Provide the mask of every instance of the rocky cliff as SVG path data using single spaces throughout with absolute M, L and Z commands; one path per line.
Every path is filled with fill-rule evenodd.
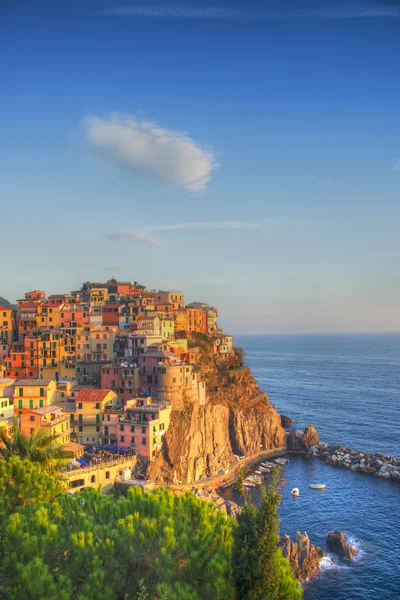
M 267 395 L 261 392 L 248 367 L 240 366 L 241 358 L 238 352 L 235 361 L 218 361 L 212 353 L 212 345 L 204 338 L 199 342 L 200 354 L 198 368 L 202 378 L 206 383 L 206 401 L 204 405 L 193 403 L 188 399 L 178 406 L 172 405 L 171 421 L 169 428 L 164 437 L 163 448 L 156 460 L 150 466 L 148 474 L 149 478 L 157 482 L 190 483 L 202 478 L 218 474 L 234 463 L 236 455 L 251 455 L 263 450 L 279 448 L 284 445 L 284 431 L 281 425 L 280 415 L 270 403 Z
M 322 559 L 326 555 L 320 547 L 312 545 L 307 533 L 303 533 L 297 532 L 295 541 L 292 542 L 289 536 L 285 535 L 281 541 L 282 553 L 289 561 L 291 565 L 293 573 L 297 579 L 304 581 L 309 579 L 317 573 Z

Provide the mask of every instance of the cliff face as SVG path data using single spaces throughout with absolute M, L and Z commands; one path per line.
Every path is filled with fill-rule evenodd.
M 279 415 L 269 402 L 267 395 L 262 393 L 253 377 L 249 368 L 243 367 L 229 370 L 224 363 L 219 362 L 213 357 L 208 343 L 200 345 L 201 355 L 199 366 L 206 385 L 206 401 L 204 405 L 196 404 L 187 399 L 176 408 L 173 404 L 170 426 L 164 437 L 163 449 L 158 457 L 151 465 L 149 471 L 150 479 L 157 481 L 190 483 L 204 477 L 212 476 L 229 467 L 235 460 L 234 454 L 241 455 L 251 455 L 263 450 L 283 447 L 284 433 Z

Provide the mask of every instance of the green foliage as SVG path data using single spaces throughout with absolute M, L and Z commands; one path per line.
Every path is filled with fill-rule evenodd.
M 233 570 L 238 600 L 300 600 L 302 596 L 302 590 L 292 574 L 287 560 L 282 557 L 281 551 L 278 547 L 279 537 L 277 508 L 280 502 L 280 496 L 277 491 L 277 485 L 279 470 L 275 470 L 272 483 L 267 492 L 263 493 L 261 505 L 258 509 L 247 501 L 242 511 L 238 516 L 238 526 L 234 531 Z
M 6 461 L 12 457 L 17 455 L 21 460 L 28 459 L 33 462 L 37 462 L 44 466 L 50 472 L 56 472 L 64 465 L 68 458 L 71 458 L 71 453 L 64 450 L 63 446 L 59 442 L 58 434 L 48 435 L 46 428 L 35 428 L 28 437 L 22 433 L 16 422 L 12 439 L 8 438 L 4 430 L 0 430 L 0 454 Z
M 164 600 L 229 600 L 234 598 L 234 589 L 231 580 L 232 533 L 234 522 L 218 511 L 213 504 L 201 501 L 192 494 L 177 495 L 163 489 L 148 493 L 136 487 L 130 489 L 127 496 L 104 495 L 93 490 L 84 490 L 79 499 L 65 494 L 54 501 L 54 494 L 41 503 L 15 503 L 15 510 L 3 524 L 0 542 L 1 575 L 10 600 L 123 600 L 138 598 L 152 600 L 157 597 Z M 0 491 L 6 503 L 11 490 L 1 481 Z M 18 461 L 29 468 L 38 469 L 38 465 Z M 18 459 L 3 464 L 8 468 Z M 31 486 L 27 493 L 34 493 Z
M 238 475 L 238 477 L 236 481 L 236 488 L 238 493 L 243 496 L 244 495 L 245 495 L 244 481 L 245 479 L 245 471 L 242 469 L 241 469 Z

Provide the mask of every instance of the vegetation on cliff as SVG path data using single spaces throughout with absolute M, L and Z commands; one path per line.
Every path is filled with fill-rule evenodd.
M 84 490 L 77 498 L 67 494 L 60 480 L 46 472 L 41 465 L 14 456 L 0 462 L 0 588 L 10 600 L 167 600 L 258 600 L 263 568 L 270 588 L 274 576 L 278 590 L 282 589 L 286 563 L 277 562 L 277 522 L 273 490 L 269 491 L 260 511 L 247 512 L 240 525 L 216 509 L 212 503 L 200 500 L 191 493 L 177 495 L 166 489 L 158 489 L 154 493 L 144 492 L 138 487 L 130 488 L 125 496 L 105 495 L 91 489 Z M 255 595 L 249 595 L 247 584 L 245 595 L 239 580 L 232 573 L 244 567 L 241 546 L 248 547 L 252 539 L 263 556 L 257 564 L 253 548 L 247 568 L 256 569 L 252 583 Z M 296 598 L 300 596 L 278 595 L 270 598 Z

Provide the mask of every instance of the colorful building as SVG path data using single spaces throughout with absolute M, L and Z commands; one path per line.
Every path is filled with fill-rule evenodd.
M 116 393 L 109 389 L 81 389 L 76 398 L 76 406 L 74 424 L 74 430 L 78 444 L 94 445 L 99 443 L 102 433 L 102 415 L 106 408 L 119 405 Z
M 143 459 L 151 461 L 161 449 L 163 437 L 169 426 L 171 411 L 171 407 L 156 402 L 151 398 L 141 398 L 136 400 L 135 406 L 127 406 L 125 414 L 119 418 L 118 429 L 118 435 L 117 446 L 131 447 Z
M 20 414 L 20 409 L 36 409 L 51 405 L 56 399 L 56 383 L 54 380 L 38 379 L 34 379 L 30 380 L 19 380 L 14 383 L 13 398 L 14 408 L 15 414 Z
M 37 428 L 43 428 L 47 431 L 49 436 L 56 435 L 60 444 L 67 444 L 70 440 L 71 429 L 70 424 L 70 419 L 69 415 L 65 413 L 58 406 L 50 405 L 35 409 L 22 409 L 19 413 L 19 423 L 21 431 L 24 435 L 28 436 Z

